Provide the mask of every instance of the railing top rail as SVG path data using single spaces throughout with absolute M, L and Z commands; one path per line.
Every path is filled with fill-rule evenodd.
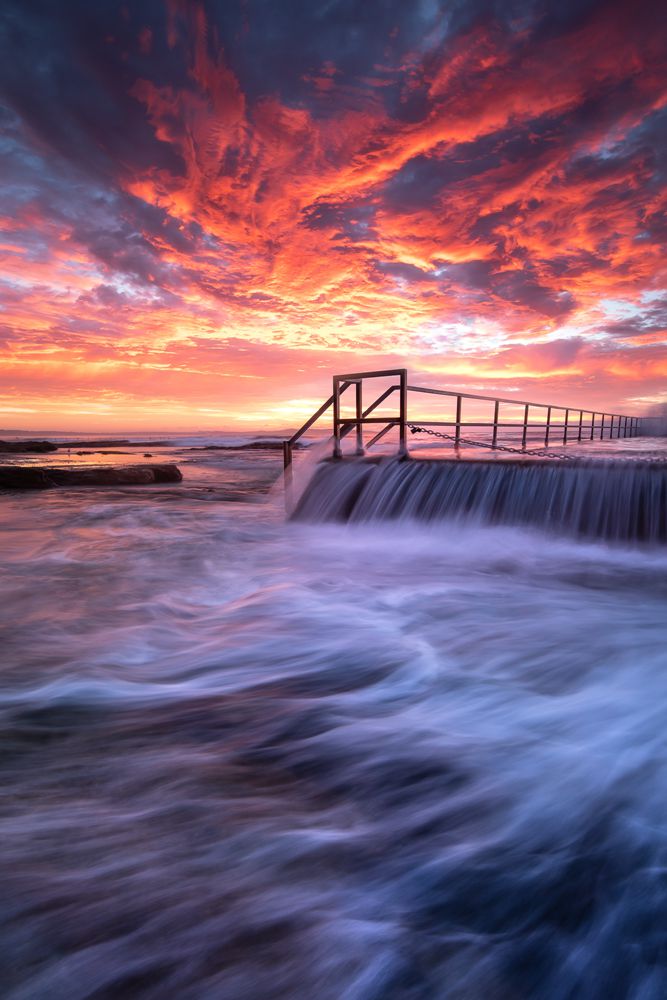
M 443 390 L 426 387 L 420 387 L 409 384 L 406 388 L 410 391 L 432 394 L 502 403 L 512 405 L 536 407 L 546 409 L 580 412 L 608 416 L 613 415 L 608 411 L 586 409 L 576 406 L 568 406 L 560 404 L 552 404 L 540 403 L 517 399 L 513 399 L 468 393 L 454 390 Z M 624 416 L 626 415 L 614 413 L 613 416 Z
M 471 427 L 491 427 L 496 426 L 500 428 L 521 428 L 525 426 L 531 429 L 543 429 L 547 426 L 546 421 L 526 421 L 521 420 L 505 421 L 435 420 L 425 420 L 420 419 L 413 421 L 422 426 L 450 426 Z M 386 417 L 360 417 L 350 416 L 340 418 L 339 424 L 343 427 L 354 426 L 359 423 L 375 423 L 395 421 L 400 423 L 400 418 Z M 567 426 L 573 430 L 579 425 L 577 423 L 551 420 L 548 424 L 553 430 Z M 590 424 L 586 424 L 587 429 L 590 429 Z
M 407 368 L 386 370 L 371 371 L 337 375 L 333 376 L 335 381 L 353 381 L 365 378 L 404 376 L 407 377 Z

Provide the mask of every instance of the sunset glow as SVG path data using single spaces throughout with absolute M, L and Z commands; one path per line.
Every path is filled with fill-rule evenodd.
M 666 182 L 667 22 L 658 5 L 599 2 L 495 6 L 483 1 L 367 4 L 169 1 L 161 3 L 6 3 L 0 15 L 3 173 L 0 244 L 0 427 L 85 429 L 295 426 L 330 392 L 329 375 L 336 370 L 408 366 L 414 381 L 638 413 L 667 397 Z

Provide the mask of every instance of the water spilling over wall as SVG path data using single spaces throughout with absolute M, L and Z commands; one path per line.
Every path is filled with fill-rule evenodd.
M 644 461 L 495 462 L 443 460 L 373 461 L 322 462 L 299 502 L 293 517 L 310 521 L 366 521 L 404 518 L 428 521 L 455 518 L 486 524 L 530 525 L 585 537 L 619 541 L 667 543 L 667 463 Z

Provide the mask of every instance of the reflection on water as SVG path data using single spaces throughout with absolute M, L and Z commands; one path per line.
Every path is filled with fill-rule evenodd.
M 3 884 L 0 915 L 5 963 L 2 995 L 13 998 L 311 998 L 365 1000 L 663 997 L 667 994 L 667 807 L 663 790 L 667 776 L 667 556 L 664 549 L 608 547 L 497 525 L 285 525 L 278 497 L 263 503 L 201 504 L 202 494 L 158 492 L 78 490 L 4 499 L 0 591 L 3 661 L 0 679 Z M 280 457 L 238 456 L 259 482 Z

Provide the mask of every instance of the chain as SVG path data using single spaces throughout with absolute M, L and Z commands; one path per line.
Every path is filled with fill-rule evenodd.
M 494 445 L 459 436 L 458 442 L 470 446 L 505 452 L 527 456 L 537 456 L 558 459 L 567 459 L 573 456 L 561 453 L 554 453 L 544 449 L 540 449 L 527 451 L 523 449 L 498 444 Z M 425 433 L 435 437 L 456 442 L 457 440 L 456 436 L 442 432 L 435 431 L 418 425 L 407 424 L 412 433 Z
M 470 446 L 529 456 L 535 456 L 551 458 L 561 460 L 569 460 L 584 457 L 563 453 L 556 453 L 541 449 L 526 450 L 498 444 L 494 445 L 487 442 L 482 442 L 460 436 L 457 442 Z M 659 456 L 650 457 L 639 455 L 635 456 L 616 457 L 614 461 L 626 464 L 638 463 L 661 467 L 667 464 L 666 460 Z M 412 433 L 424 433 L 456 443 L 456 436 L 417 425 L 407 424 Z

